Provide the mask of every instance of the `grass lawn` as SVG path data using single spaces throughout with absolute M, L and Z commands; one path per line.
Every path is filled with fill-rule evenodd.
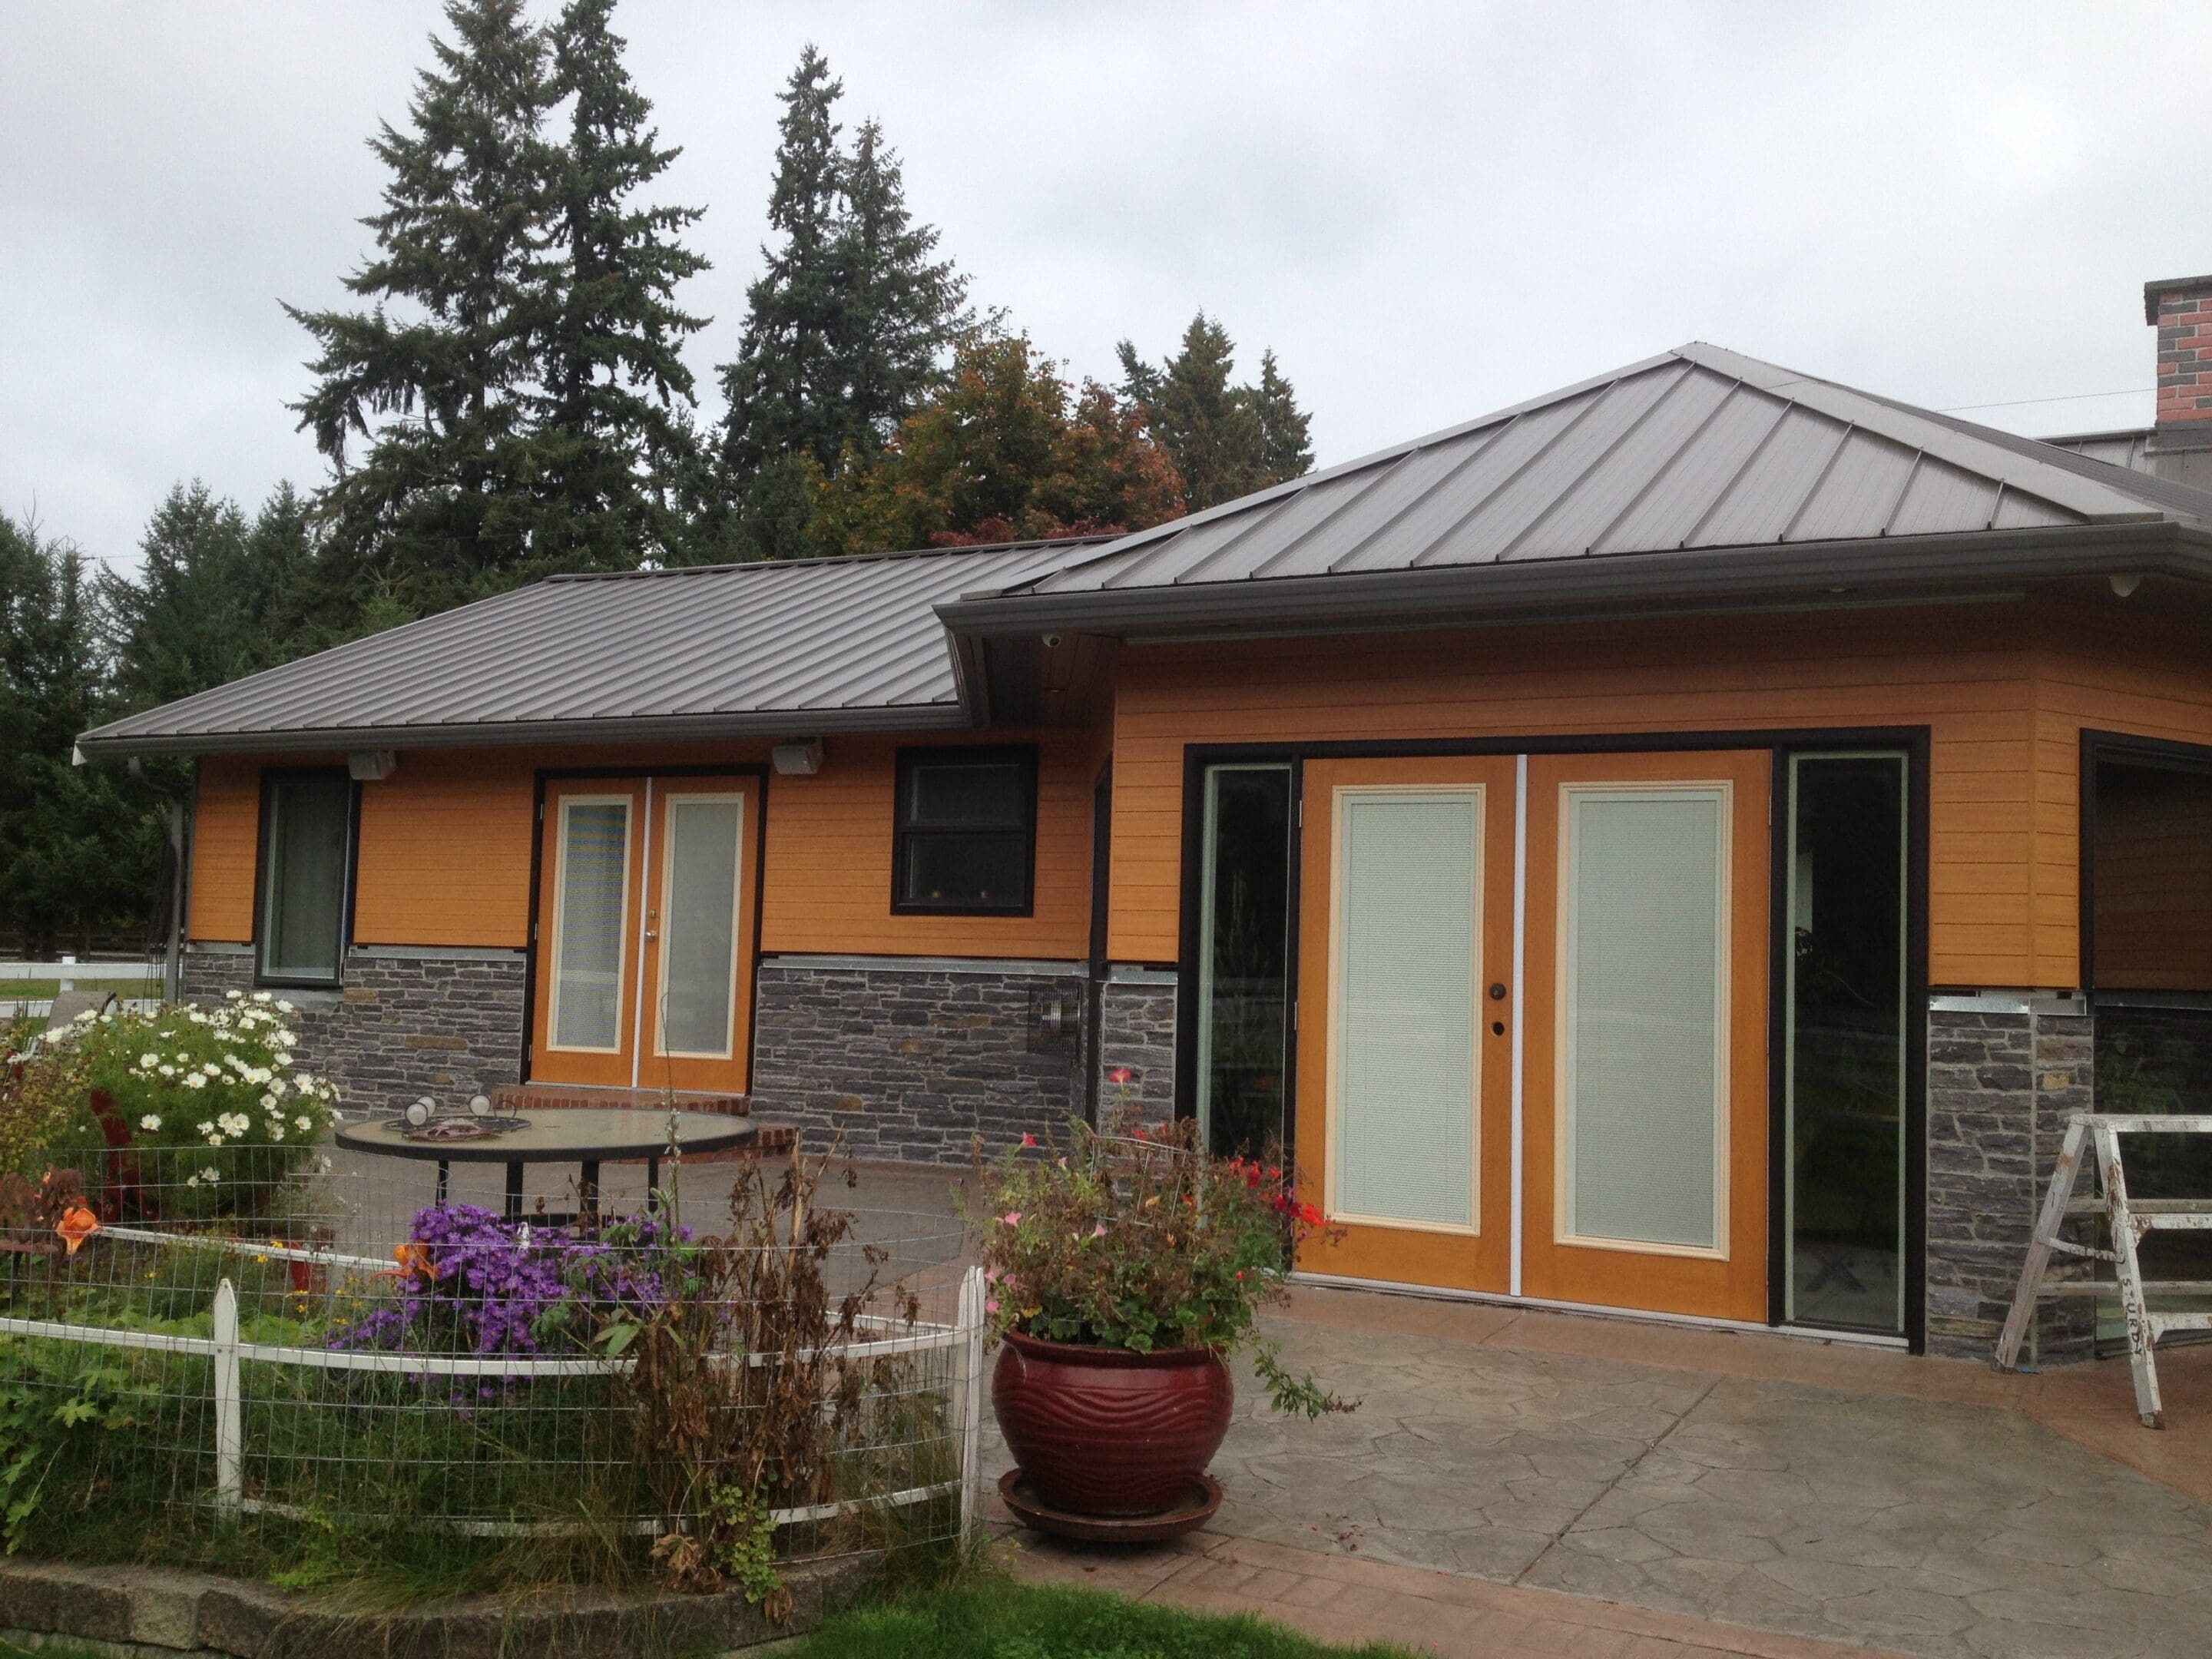
M 1201 1615 L 1093 1590 L 988 1583 L 945 1590 L 915 1593 L 881 1606 L 848 1613 L 821 1626 L 795 1650 L 790 1659 L 1413 1659 L 1404 1650 L 1376 1643 L 1355 1650 L 1328 1645 L 1250 1617 Z

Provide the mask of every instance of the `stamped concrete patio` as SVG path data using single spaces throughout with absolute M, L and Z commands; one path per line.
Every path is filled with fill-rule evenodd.
M 2124 1364 L 2102 1364 L 2035 1377 L 1836 1344 L 1304 1288 L 1270 1326 L 1291 1362 L 1364 1401 L 1358 1413 L 1309 1425 L 1272 1417 L 1248 1384 L 1216 1470 L 1229 1495 L 1208 1534 L 1152 1553 L 1080 1552 L 1021 1535 L 1024 1570 L 1209 1606 L 1243 1606 L 1335 1636 L 1387 1637 L 1452 1654 L 1809 1654 L 1843 1647 L 1934 1656 L 2201 1656 L 2212 1650 L 2212 1352 L 2176 1353 L 2165 1362 L 2171 1430 L 2157 1434 L 2134 1423 Z

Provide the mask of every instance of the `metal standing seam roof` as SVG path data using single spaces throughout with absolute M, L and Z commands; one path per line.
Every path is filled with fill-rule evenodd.
M 491 743 L 556 737 L 564 741 L 869 729 L 924 730 L 965 726 L 954 659 L 932 606 L 968 587 L 1014 582 L 1099 539 L 551 579 L 323 652 L 87 732 L 78 741 L 86 755 Z
M 2212 526 L 2211 495 L 1698 343 L 1473 422 L 1120 540 L 970 601 L 1022 595 L 1068 597 L 1369 574 L 1595 561 L 1611 556 L 1802 546 L 1816 561 L 1821 544 L 2164 521 Z

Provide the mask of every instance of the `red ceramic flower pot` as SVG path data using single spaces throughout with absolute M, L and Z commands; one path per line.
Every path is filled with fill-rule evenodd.
M 1225 1437 L 1234 1402 L 1232 1378 L 1218 1355 L 1204 1347 L 1152 1352 L 1056 1343 L 1009 1333 L 994 1372 L 992 1395 L 995 1415 L 1011 1452 L 1046 1504 L 1073 1513 L 1111 1516 L 1158 1514 L 1185 1501 Z

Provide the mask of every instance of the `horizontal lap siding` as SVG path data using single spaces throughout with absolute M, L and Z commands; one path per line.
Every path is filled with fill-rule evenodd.
M 767 795 L 763 949 L 775 952 L 1078 958 L 1086 951 L 1089 912 L 1091 789 L 1104 751 L 1105 733 L 1071 730 L 1041 736 L 1035 915 L 1030 917 L 894 916 L 889 908 L 896 738 L 830 736 L 823 771 L 815 777 L 770 777 Z M 538 770 L 764 765 L 768 744 L 532 750 L 473 748 L 402 752 L 391 778 L 362 785 L 354 939 L 360 944 L 517 947 L 528 942 L 535 780 Z M 250 940 L 262 766 L 289 762 L 211 757 L 203 764 L 196 824 L 190 936 L 197 940 Z M 1024 734 L 990 733 L 961 742 L 1028 742 Z
M 391 778 L 362 785 L 355 938 L 361 944 L 520 947 L 527 943 L 536 757 L 514 750 L 436 750 L 405 753 Z
M 193 812 L 187 936 L 195 940 L 240 943 L 251 940 L 258 848 L 260 763 L 210 757 L 200 763 Z
M 1111 953 L 1121 960 L 1173 962 L 1178 953 L 1182 759 L 1186 744 L 1528 737 L 1820 726 L 1927 725 L 1932 729 L 1931 979 L 1941 984 L 2026 984 L 2035 960 L 2032 764 L 2036 750 L 2027 607 L 2004 605 L 1699 619 L 1638 627 L 1516 628 L 1358 640 L 1292 640 L 1125 649 L 1120 659 L 1116 704 Z
M 768 869 L 761 947 L 769 952 L 1053 958 L 1079 958 L 1088 948 L 1091 800 L 1101 739 L 1080 730 L 1031 734 L 994 732 L 961 737 L 959 744 L 1037 743 L 1039 757 L 1034 914 L 1028 917 L 896 915 L 890 909 L 896 758 L 901 740 L 889 738 L 832 737 L 822 772 L 814 777 L 773 779 L 766 817 Z M 909 739 L 910 747 L 936 740 Z

